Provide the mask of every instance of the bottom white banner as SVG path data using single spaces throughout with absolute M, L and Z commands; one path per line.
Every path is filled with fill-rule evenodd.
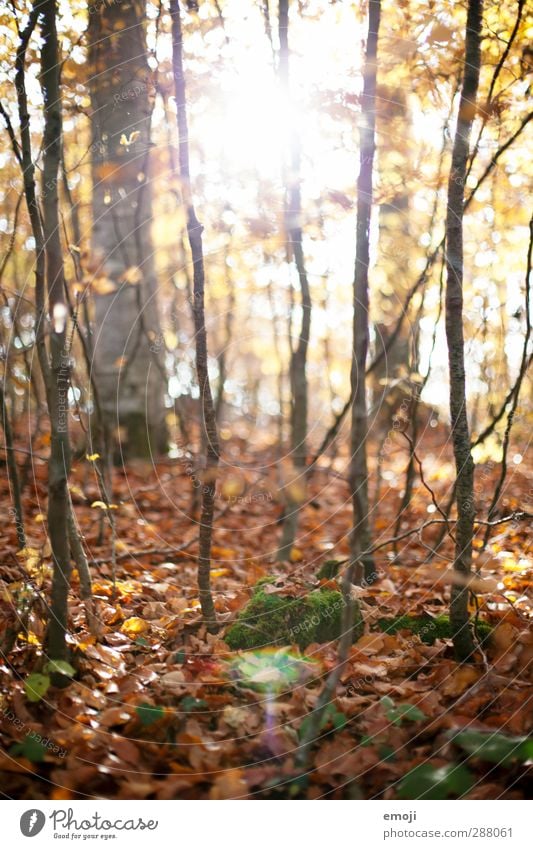
M 379 801 L 341 801 L 328 808 L 327 802 L 313 801 L 291 802 L 283 801 L 115 801 L 105 800 L 56 802 L 5 801 L 2 829 L 2 845 L 10 848 L 30 845 L 36 849 L 69 843 L 116 846 L 130 849 L 160 845 L 183 845 L 200 849 L 215 846 L 219 849 L 286 849 L 292 844 L 311 849 L 323 849 L 337 839 L 345 846 L 372 848 L 380 846 L 399 847 L 463 847 L 532 849 L 530 805 L 522 801 L 391 802 Z

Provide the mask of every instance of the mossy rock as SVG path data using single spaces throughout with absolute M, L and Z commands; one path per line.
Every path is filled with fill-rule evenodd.
M 383 618 L 377 621 L 380 629 L 384 633 L 395 633 L 401 630 L 407 630 L 418 635 L 423 642 L 429 645 L 433 645 L 436 639 L 452 639 L 452 631 L 449 616 L 441 615 L 436 617 L 403 615 L 392 618 Z M 482 620 L 477 622 L 477 632 L 483 644 L 487 641 L 492 630 L 490 625 Z
M 296 645 L 302 650 L 312 643 L 323 643 L 338 639 L 341 633 L 342 615 L 344 604 L 342 595 L 338 590 L 324 589 L 312 590 L 305 596 L 296 598 L 265 592 L 265 584 L 273 583 L 274 579 L 268 578 L 260 581 L 256 586 L 251 599 L 226 634 L 225 641 L 232 650 L 261 648 L 273 645 Z M 353 640 L 356 641 L 363 634 L 363 622 L 359 607 L 356 605 L 353 630 Z

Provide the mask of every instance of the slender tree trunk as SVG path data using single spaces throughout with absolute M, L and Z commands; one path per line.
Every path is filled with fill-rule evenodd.
M 2 425 L 5 437 L 6 461 L 9 482 L 11 493 L 17 537 L 19 549 L 23 549 L 26 545 L 26 541 L 24 525 L 24 519 L 21 496 L 20 482 L 14 448 L 13 435 L 3 387 L 0 385 L 0 411 L 2 418 Z
M 300 143 L 294 131 L 290 139 L 290 153 L 289 168 L 285 167 L 285 225 L 287 236 L 287 254 L 289 259 L 294 261 L 298 275 L 302 313 L 300 333 L 297 343 L 291 354 L 289 371 L 291 392 L 291 453 L 297 482 L 296 490 L 305 490 L 307 452 L 308 386 L 306 372 L 307 356 L 310 337 L 312 303 L 302 243 L 303 238 L 300 181 Z M 288 39 L 289 18 L 288 14 L 289 0 L 279 0 L 279 16 L 278 20 L 280 49 L 279 62 L 279 75 L 282 91 L 288 104 L 290 100 L 289 65 L 290 53 Z M 278 560 L 288 560 L 296 538 L 301 502 L 288 495 L 278 556 Z
M 170 0 L 170 12 L 172 24 L 173 58 L 173 71 L 179 139 L 179 158 L 183 197 L 187 215 L 187 231 L 193 265 L 193 308 L 196 350 L 196 366 L 202 413 L 202 431 L 205 439 L 206 451 L 205 471 L 203 478 L 199 542 L 199 560 L 198 575 L 199 595 L 203 618 L 209 630 L 213 632 L 217 630 L 216 615 L 210 585 L 211 548 L 217 471 L 219 459 L 219 446 L 216 419 L 208 372 L 208 360 L 204 305 L 205 275 L 202 235 L 203 228 L 196 216 L 191 189 L 186 92 L 183 62 L 183 44 L 179 0 Z
M 224 318 L 224 338 L 222 339 L 221 348 L 217 358 L 219 371 L 217 390 L 215 405 L 216 420 L 220 424 L 224 410 L 225 394 L 224 386 L 227 376 L 227 355 L 232 342 L 234 319 L 236 302 L 235 285 L 232 274 L 226 262 L 230 250 L 228 245 L 224 253 L 224 259 L 226 275 L 227 293 L 227 299 Z
M 468 606 L 469 591 L 467 583 L 471 567 L 471 554 L 475 513 L 474 500 L 474 467 L 471 450 L 466 400 L 463 323 L 463 232 L 464 190 L 469 152 L 470 135 L 475 112 L 480 69 L 480 50 L 482 15 L 482 0 L 469 0 L 466 27 L 464 72 L 448 187 L 446 227 L 446 266 L 447 276 L 446 299 L 446 332 L 449 366 L 451 427 L 456 469 L 456 487 L 457 519 L 454 569 L 457 575 L 457 582 L 452 586 L 450 615 L 455 653 L 459 660 L 465 660 L 472 654 L 474 647 L 469 625 Z
M 367 427 L 367 408 L 365 375 L 369 333 L 369 315 L 368 270 L 370 254 L 369 243 L 372 203 L 373 164 L 375 149 L 375 121 L 378 35 L 381 10 L 380 0 L 369 0 L 368 31 L 365 57 L 363 90 L 360 123 L 360 167 L 357 186 L 357 220 L 354 295 L 353 345 L 351 379 L 352 395 L 351 455 L 349 478 L 353 509 L 353 527 L 351 535 L 351 568 L 356 583 L 372 582 L 374 574 L 373 556 L 364 553 L 370 548 L 371 534 L 368 512 Z
M 60 238 L 58 206 L 58 179 L 61 156 L 62 131 L 59 74 L 59 55 L 56 24 L 56 0 L 41 0 L 35 5 L 40 15 L 42 40 L 41 57 L 41 83 L 44 101 L 43 169 L 42 184 L 43 212 L 43 231 L 46 255 L 46 279 L 50 320 L 50 352 L 49 409 L 51 425 L 51 447 L 48 482 L 48 531 L 50 538 L 54 568 L 52 584 L 51 613 L 47 636 L 48 653 L 52 659 L 65 659 L 67 653 L 66 638 L 70 573 L 70 555 L 68 525 L 70 506 L 67 482 L 70 468 L 70 450 L 68 428 L 68 392 L 70 373 L 70 358 L 67 346 L 67 313 L 62 248 Z
M 527 256 L 525 280 L 525 302 L 524 307 L 526 327 L 521 360 L 519 371 L 514 387 L 514 393 L 509 410 L 502 445 L 502 456 L 500 474 L 490 505 L 487 516 L 489 522 L 496 518 L 497 507 L 507 475 L 507 456 L 511 438 L 511 433 L 514 419 L 518 406 L 522 384 L 526 375 L 531 354 L 529 354 L 529 344 L 532 332 L 530 282 L 533 259 L 533 218 L 531 218 L 529 224 L 530 235 Z M 491 525 L 487 524 L 483 538 L 482 551 L 486 546 L 490 537 Z

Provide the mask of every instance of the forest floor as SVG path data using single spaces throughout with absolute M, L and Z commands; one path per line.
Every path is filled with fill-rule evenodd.
M 113 580 L 112 535 L 90 459 L 75 462 L 70 492 L 92 564 L 94 596 L 101 624 L 99 637 L 89 631 L 74 571 L 69 638 L 75 675 L 67 689 L 49 688 L 40 699 L 28 691 L 28 677 L 42 668 L 42 645 L 51 567 L 45 538 L 47 437 L 36 445 L 24 498 L 28 547 L 17 555 L 15 523 L 7 517 L 10 502 L 7 481 L 1 484 L 4 523 L 0 578 L 3 633 L 13 626 L 15 613 L 31 595 L 32 608 L 11 652 L 1 660 L 0 771 L 3 793 L 18 799 L 139 798 L 445 798 L 524 798 L 533 763 L 531 694 L 533 649 L 531 622 L 532 562 L 527 556 L 528 523 L 511 521 L 494 528 L 485 551 L 480 551 L 484 528 L 476 535 L 475 564 L 482 576 L 476 588 L 480 619 L 493 626 L 492 636 L 471 665 L 455 663 L 450 639 L 438 638 L 431 645 L 406 629 L 384 634 L 373 627 L 378 618 L 407 614 L 438 616 L 448 608 L 453 541 L 446 535 L 436 556 L 429 556 L 443 526 L 435 524 L 402 540 L 395 555 L 390 544 L 375 553 L 379 580 L 360 592 L 366 632 L 353 646 L 332 706 L 328 711 L 304 776 L 293 761 L 327 672 L 336 665 L 337 643 L 310 644 L 302 654 L 294 645 L 268 647 L 244 654 L 230 651 L 223 636 L 249 598 L 258 579 L 274 575 L 278 593 L 300 596 L 318 585 L 317 572 L 326 559 L 347 557 L 351 511 L 343 459 L 324 457 L 311 482 L 291 563 L 274 564 L 281 510 L 279 476 L 270 451 L 250 452 L 244 440 L 226 440 L 223 453 L 233 465 L 222 465 L 217 498 L 218 515 L 213 548 L 212 583 L 221 630 L 210 636 L 201 625 L 196 586 L 197 527 L 190 498 L 197 478 L 184 457 L 152 465 L 135 462 L 114 474 L 115 575 Z M 406 457 L 397 447 L 387 458 L 374 525 L 376 542 L 393 538 Z M 454 475 L 450 454 L 441 452 L 442 434 L 430 433 L 419 453 L 424 458 L 424 475 L 439 504 L 445 504 Z M 512 466 L 496 518 L 528 508 L 531 488 L 524 463 Z M 412 502 L 400 526 L 400 534 L 440 516 L 417 476 Z M 484 518 L 501 466 L 491 462 L 477 469 L 476 507 Z

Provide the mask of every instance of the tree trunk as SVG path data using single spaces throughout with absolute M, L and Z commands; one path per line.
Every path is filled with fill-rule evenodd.
M 0 385 L 0 411 L 5 439 L 6 463 L 11 498 L 13 505 L 13 516 L 15 523 L 19 549 L 24 549 L 26 545 L 26 539 L 24 525 L 24 517 L 22 505 L 20 482 L 15 454 L 13 434 L 3 387 Z
M 47 387 L 51 430 L 51 451 L 48 469 L 48 527 L 53 559 L 53 573 L 51 597 L 51 614 L 46 641 L 48 654 L 53 659 L 65 659 L 67 655 L 66 636 L 68 612 L 68 597 L 70 578 L 70 555 L 68 525 L 69 508 L 68 477 L 70 469 L 70 451 L 68 427 L 68 392 L 70 377 L 70 357 L 67 344 L 67 311 L 62 249 L 59 230 L 58 181 L 62 139 L 61 102 L 59 79 L 59 55 L 56 24 L 56 0 L 40 0 L 35 7 L 40 14 L 42 39 L 41 58 L 41 81 L 44 103 L 43 164 L 42 187 L 43 229 L 46 257 L 46 282 L 50 323 L 49 378 Z
M 151 106 L 153 99 L 151 76 L 147 61 L 144 24 L 145 4 L 140 0 L 131 0 L 127 3 L 102 3 L 94 5 L 89 16 L 89 83 L 92 105 L 92 267 L 95 301 L 94 368 L 107 429 L 118 437 L 120 456 L 149 457 L 166 449 L 164 394 L 165 390 L 164 371 L 154 343 L 159 334 L 157 291 L 151 230 L 152 203 L 149 169 Z
M 374 578 L 374 562 L 372 556 L 364 553 L 370 548 L 371 534 L 368 513 L 368 478 L 366 445 L 367 439 L 367 408 L 365 375 L 369 333 L 369 297 L 368 293 L 369 239 L 372 205 L 373 164 L 375 149 L 375 120 L 378 34 L 381 10 L 380 0 L 369 0 L 368 34 L 365 57 L 363 90 L 360 123 L 360 167 L 357 185 L 357 219 L 354 288 L 353 348 L 351 376 L 352 398 L 351 453 L 349 477 L 353 509 L 353 527 L 351 535 L 351 568 L 355 582 L 359 584 L 372 582 Z
M 295 489 L 305 491 L 307 451 L 308 386 L 306 373 L 307 355 L 310 336 L 312 303 L 302 243 L 302 220 L 300 181 L 300 143 L 294 131 L 290 139 L 290 153 L 289 168 L 285 167 L 285 226 L 287 237 L 287 256 L 289 261 L 294 261 L 298 275 L 302 314 L 300 333 L 297 344 L 291 354 L 289 370 L 291 393 L 291 454 L 297 483 Z M 279 16 L 278 20 L 280 49 L 279 60 L 279 75 L 282 91 L 286 101 L 290 103 L 289 63 L 290 53 L 288 39 L 289 20 L 288 15 L 289 0 L 279 0 Z M 295 500 L 289 493 L 285 509 L 282 536 L 277 556 L 279 560 L 288 560 L 296 538 L 302 499 Z
M 172 24 L 173 58 L 173 71 L 179 141 L 179 158 L 183 197 L 187 215 L 187 231 L 193 265 L 193 309 L 196 351 L 196 367 L 200 396 L 203 434 L 205 442 L 205 470 L 203 478 L 199 541 L 198 575 L 199 595 L 203 619 L 209 631 L 217 631 L 216 615 L 210 585 L 211 548 L 217 471 L 219 459 L 219 446 L 216 419 L 208 372 L 208 360 L 204 305 L 205 277 L 202 236 L 203 227 L 197 219 L 192 196 L 189 157 L 189 142 L 185 83 L 183 63 L 183 44 L 179 0 L 170 0 L 170 12 Z
M 454 567 L 458 581 L 452 585 L 450 615 L 455 653 L 459 660 L 465 660 L 472 654 L 474 647 L 469 625 L 468 606 L 469 590 L 467 584 L 471 566 L 471 555 L 475 512 L 474 503 L 474 467 L 471 451 L 466 401 L 463 323 L 463 232 L 464 190 L 468 159 L 470 134 L 475 113 L 480 67 L 480 51 L 482 8 L 482 0 L 469 0 L 466 27 L 464 72 L 448 187 L 446 227 L 446 332 L 449 366 L 451 427 L 456 470 L 456 488 L 457 518 Z

